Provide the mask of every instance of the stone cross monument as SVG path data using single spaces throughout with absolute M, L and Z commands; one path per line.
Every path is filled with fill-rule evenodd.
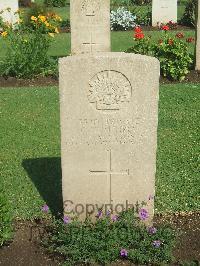
M 64 210 L 65 215 L 77 216 L 82 219 L 89 215 L 94 216 L 100 210 L 104 211 L 111 210 L 116 213 L 143 201 L 148 202 L 149 197 L 155 194 L 156 151 L 157 143 L 158 104 L 159 86 L 159 61 L 151 57 L 133 54 L 106 52 L 109 46 L 107 36 L 103 41 L 101 48 L 105 47 L 105 51 L 99 52 L 87 48 L 85 40 L 81 39 L 77 44 L 77 50 L 79 54 L 60 59 L 59 65 L 61 133 L 62 179 Z M 147 205 L 150 219 L 153 215 L 153 201 Z M 93 10 L 95 0 L 89 0 L 88 4 L 88 14 L 92 14 L 89 10 Z M 107 31 L 107 27 L 102 21 L 101 31 Z M 83 6 L 87 1 L 72 0 Z M 94 36 L 98 35 L 99 29 L 95 28 Z M 108 5 L 109 1 L 103 0 L 102 4 Z M 72 40 L 74 32 L 75 24 L 72 28 Z M 106 8 L 105 13 L 109 15 Z
M 71 50 L 72 54 L 79 54 L 89 52 L 110 52 L 110 0 L 71 0 L 70 5 L 71 27 Z

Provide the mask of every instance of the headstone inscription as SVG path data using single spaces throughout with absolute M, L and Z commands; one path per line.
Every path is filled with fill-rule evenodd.
M 162 23 L 166 24 L 167 23 L 170 21 L 175 22 L 177 22 L 177 0 L 153 0 L 152 5 L 152 26 L 156 26 L 161 24 Z

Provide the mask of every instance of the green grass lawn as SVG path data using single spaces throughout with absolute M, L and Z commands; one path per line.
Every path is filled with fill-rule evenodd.
M 54 213 L 62 206 L 61 189 L 60 148 L 59 109 L 58 87 L 44 87 L 42 88 L 14 88 L 0 89 L 0 119 L 1 123 L 0 138 L 0 183 L 7 190 L 7 195 L 11 201 L 15 216 L 19 218 L 32 218 L 35 216 L 41 216 L 40 208 L 45 201 Z M 200 100 L 200 93 L 199 95 L 200 84 L 197 85 L 187 84 L 161 86 L 160 92 L 158 144 L 156 193 L 157 197 L 156 204 L 156 212 L 177 211 L 185 211 L 198 209 L 199 205 L 198 201 L 199 189 L 197 168 L 199 151 L 198 144 L 199 139 L 198 130 L 198 119 L 197 112 Z

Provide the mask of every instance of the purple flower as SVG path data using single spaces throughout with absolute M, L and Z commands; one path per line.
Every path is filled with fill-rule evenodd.
M 159 248 L 161 244 L 161 241 L 159 240 L 155 240 L 154 242 L 153 240 L 153 245 L 155 248 Z
M 145 220 L 149 217 L 148 212 L 146 209 L 143 208 L 139 210 L 139 216 L 141 220 Z
M 97 219 L 98 217 L 99 219 L 102 218 L 103 214 L 102 211 L 98 211 L 97 215 Z
M 113 215 L 112 217 L 112 221 L 115 222 L 117 221 L 119 217 L 117 215 Z
M 42 206 L 42 211 L 46 213 L 49 211 L 49 208 L 47 204 L 46 204 Z
M 123 257 L 127 257 L 128 255 L 128 251 L 125 249 L 121 249 L 120 252 L 120 256 Z
M 153 227 L 149 227 L 148 230 L 148 231 L 150 234 L 154 234 L 158 231 L 157 230 L 156 228 L 152 226 Z
M 69 224 L 71 219 L 69 218 L 71 217 L 65 216 L 64 216 L 63 220 L 64 224 Z
M 111 211 L 109 209 L 106 213 L 107 216 L 110 216 L 111 215 Z

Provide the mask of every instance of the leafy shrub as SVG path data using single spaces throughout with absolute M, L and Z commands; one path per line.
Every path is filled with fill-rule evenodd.
M 196 17 L 195 19 L 196 15 L 197 0 L 189 0 L 186 5 L 185 10 L 185 11 L 182 18 L 181 19 L 181 24 L 188 26 L 190 26 L 195 27 L 196 21 L 195 23 Z
M 105 265 L 107 263 L 114 262 L 121 258 L 121 259 L 126 258 L 132 262 L 140 264 L 165 263 L 171 262 L 172 256 L 172 250 L 175 238 L 174 232 L 170 228 L 164 227 L 157 229 L 153 227 L 147 228 L 141 223 L 132 210 L 124 212 L 119 216 L 113 216 L 109 214 L 105 216 L 99 216 L 95 224 L 88 220 L 83 223 L 76 221 L 70 222 L 68 218 L 64 217 L 64 223 L 60 221 L 57 221 L 49 227 L 48 231 L 49 237 L 45 242 L 45 246 L 48 247 L 51 252 L 55 252 L 64 256 L 66 260 L 67 265 L 73 265 L 77 263 L 93 264 L 98 263 Z
M 13 233 L 12 222 L 12 217 L 9 203 L 6 197 L 6 193 L 4 192 L 2 188 L 0 190 L 0 246 L 1 246 L 12 238 Z
M 58 29 L 57 26 L 60 20 L 59 16 L 50 14 L 48 17 L 41 15 L 37 17 L 33 16 L 31 18 L 31 22 L 32 28 L 26 25 L 21 18 L 16 25 L 12 28 L 6 24 L 4 26 L 4 31 L 0 34 L 7 39 L 8 46 L 8 50 L 5 58 L 3 62 L 1 62 L 1 75 L 12 76 L 22 78 L 31 78 L 40 74 L 45 75 L 52 74 L 55 69 L 55 62 L 50 59 L 47 53 L 55 33 L 58 33 Z
M 163 38 L 164 39 L 154 46 L 154 50 L 155 56 L 156 57 L 158 58 L 160 62 L 161 72 L 164 77 L 167 77 L 176 80 L 182 81 L 189 72 L 189 68 L 190 68 L 193 61 L 190 54 L 189 53 L 187 44 L 179 39 L 175 37 L 171 37 L 167 35 Z
M 173 37 L 169 36 L 167 32 L 169 30 L 169 26 L 166 25 L 161 28 L 165 31 L 164 37 L 157 43 L 153 43 L 150 36 L 146 37 L 141 28 L 135 28 L 134 45 L 125 52 L 132 53 L 137 53 L 145 55 L 155 56 L 160 62 L 161 71 L 162 75 L 170 79 L 177 80 L 184 80 L 185 76 L 189 73 L 189 69 L 191 68 L 193 60 L 191 55 L 190 55 L 188 47 L 186 42 L 192 42 L 194 38 L 188 38 L 185 42 L 183 33 L 178 33 Z
M 111 11 L 111 30 L 125 30 L 132 29 L 136 26 L 135 19 L 136 21 L 136 16 L 134 16 L 131 12 L 127 10 L 123 7 L 120 7 L 116 10 L 118 11 Z
M 149 26 L 151 25 L 152 17 L 152 9 L 153 8 L 149 7 L 146 9 L 145 10 L 136 8 L 134 9 L 133 10 L 134 13 L 137 14 L 135 21 L 136 24 L 138 25 Z
M 45 5 L 55 7 L 62 7 L 67 5 L 68 1 L 66 0 L 46 0 L 44 1 Z

